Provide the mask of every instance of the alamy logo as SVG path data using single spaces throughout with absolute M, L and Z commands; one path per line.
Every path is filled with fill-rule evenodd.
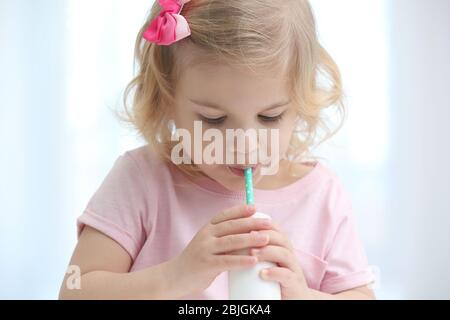
M 66 282 L 66 286 L 68 290 L 81 290 L 81 269 L 79 266 L 75 265 L 70 265 L 72 266 L 69 266 L 66 272 L 67 276 Z
M 277 173 L 279 166 L 280 155 L 279 154 L 279 129 L 250 129 L 246 130 L 240 129 L 226 129 L 225 135 L 219 129 L 211 128 L 203 131 L 202 121 L 194 121 L 194 127 L 193 138 L 190 131 L 186 129 L 176 128 L 173 121 L 169 123 L 169 129 L 171 132 L 171 142 L 179 142 L 172 148 L 171 155 L 171 159 L 173 163 L 177 165 L 184 164 L 206 164 L 210 165 L 214 164 L 233 165 L 256 165 L 261 164 L 261 175 L 273 175 Z

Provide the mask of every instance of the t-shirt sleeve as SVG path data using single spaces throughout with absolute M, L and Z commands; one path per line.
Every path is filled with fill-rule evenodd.
M 87 206 L 83 213 L 77 220 L 77 236 L 79 238 L 84 227 L 87 225 L 101 232 L 115 241 L 125 249 L 134 261 L 139 253 L 146 239 L 149 220 L 146 213 L 146 187 L 138 164 L 130 154 L 126 153 L 116 160 L 112 168 L 98 189 L 89 201 Z
M 370 266 L 361 241 L 358 235 L 355 218 L 352 213 L 352 208 L 349 196 L 342 190 L 338 194 L 339 199 L 334 203 L 338 206 L 335 209 L 340 213 L 336 222 L 336 231 L 332 239 L 331 245 L 325 259 L 328 264 L 324 277 L 322 281 L 320 290 L 327 293 L 333 294 L 352 289 L 373 283 L 375 279 L 374 275 Z

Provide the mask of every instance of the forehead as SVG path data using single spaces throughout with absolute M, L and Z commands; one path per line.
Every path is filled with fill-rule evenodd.
M 272 103 L 276 103 L 289 98 L 288 85 L 287 79 L 284 75 L 265 72 L 264 70 L 257 72 L 244 68 L 235 67 L 225 64 L 201 63 L 187 66 L 180 75 L 177 86 L 177 94 L 183 98 L 192 99 L 199 99 L 220 105 L 238 108 L 258 108 L 258 106 L 266 106 Z

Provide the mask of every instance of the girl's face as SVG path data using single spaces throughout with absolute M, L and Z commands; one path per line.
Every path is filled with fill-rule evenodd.
M 273 157 L 273 152 L 278 153 L 277 157 L 278 161 L 286 154 L 296 122 L 297 116 L 290 100 L 287 83 L 283 77 L 273 74 L 257 75 L 224 65 L 198 64 L 184 69 L 177 82 L 176 93 L 176 102 L 173 118 L 178 129 L 187 129 L 192 137 L 192 145 L 194 145 L 194 121 L 202 121 L 202 131 L 213 128 L 221 131 L 223 135 L 223 155 L 230 154 L 245 153 L 246 164 L 254 164 L 250 158 L 250 154 L 259 152 L 262 145 L 248 137 L 244 138 L 245 144 L 245 149 L 239 149 L 237 144 L 230 145 L 226 140 L 226 129 L 255 129 L 258 133 L 262 129 L 266 129 L 268 133 L 267 149 L 263 152 Z M 203 173 L 217 181 L 229 190 L 242 191 L 244 187 L 244 181 L 242 168 L 246 165 L 236 163 L 232 165 L 222 162 L 224 164 L 197 164 Z M 259 159 L 254 171 L 254 183 L 256 187 L 263 178 L 261 166 L 268 165 Z M 277 130 L 279 135 L 277 141 L 271 141 L 270 130 Z M 203 141 L 203 148 L 212 143 Z M 275 143 L 278 148 L 274 148 Z

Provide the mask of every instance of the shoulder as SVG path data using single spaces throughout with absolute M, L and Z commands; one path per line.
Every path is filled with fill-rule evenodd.
M 147 145 L 131 150 L 125 152 L 118 157 L 108 175 L 103 183 L 103 189 L 107 188 L 110 192 L 117 191 L 127 195 L 135 201 L 140 198 L 148 200 L 150 198 L 154 200 L 158 195 L 158 191 L 168 179 L 169 170 L 163 160 Z
M 127 151 L 119 157 L 119 160 L 123 162 L 128 169 L 136 171 L 140 176 L 143 179 L 147 181 L 151 181 L 163 179 L 165 175 L 170 174 L 168 165 L 159 155 L 155 150 L 148 145 L 145 145 L 138 148 Z
M 304 163 L 303 164 L 304 168 L 299 170 L 306 172 L 306 176 L 302 179 L 309 179 L 315 183 L 311 183 L 312 187 L 309 191 L 311 194 L 320 204 L 323 213 L 326 214 L 331 221 L 340 220 L 351 211 L 351 197 L 346 188 L 340 176 L 329 166 L 321 161 Z
M 335 170 L 333 169 L 327 164 L 321 161 L 318 161 L 317 164 L 318 171 L 319 171 L 323 181 L 324 181 L 328 184 L 327 185 L 331 186 L 335 188 L 343 188 L 343 183 L 341 178 Z
M 162 166 L 163 162 L 162 159 L 158 155 L 149 145 L 145 145 L 140 147 L 127 151 L 120 156 L 122 158 L 126 161 L 133 164 L 140 169 L 144 171 L 150 170 L 150 171 Z
M 318 170 L 322 179 L 321 192 L 322 190 L 322 200 L 324 207 L 324 212 L 327 216 L 328 221 L 332 222 L 337 226 L 352 216 L 352 202 L 351 195 L 347 190 L 344 182 L 337 172 L 332 169 L 327 165 L 319 162 Z
M 335 171 L 321 161 L 316 161 L 314 162 L 311 161 L 298 163 L 293 164 L 289 170 L 289 176 L 290 176 L 297 181 L 303 180 L 307 180 L 314 183 L 314 185 L 321 189 L 323 192 L 327 193 L 339 191 L 344 192 L 344 187 L 342 181 Z

